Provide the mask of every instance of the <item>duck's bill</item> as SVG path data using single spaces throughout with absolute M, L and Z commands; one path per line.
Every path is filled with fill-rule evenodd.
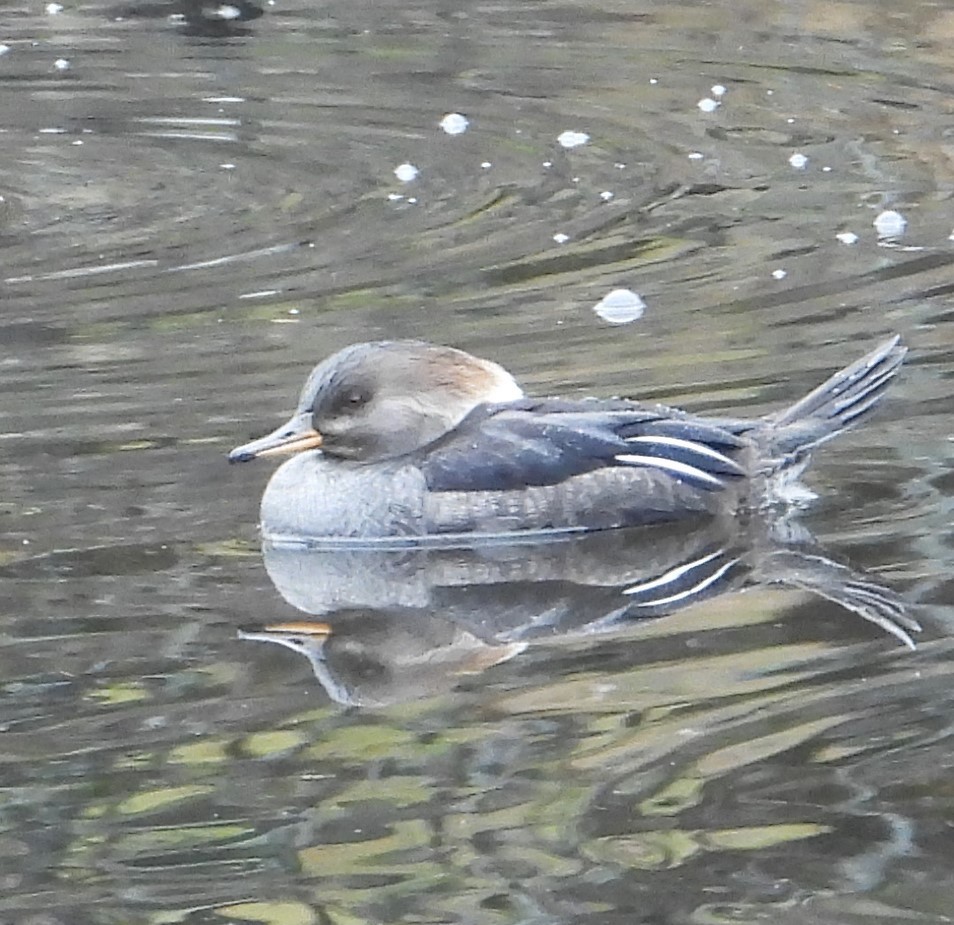
M 244 640 L 275 642 L 282 644 L 291 645 L 296 642 L 300 644 L 322 642 L 332 635 L 332 629 L 329 623 L 315 621 L 292 621 L 282 623 L 270 624 L 255 630 L 248 630 L 240 629 L 238 633 L 239 637 Z
M 230 463 L 245 462 L 261 456 L 286 455 L 320 447 L 322 443 L 322 435 L 312 427 L 310 414 L 294 415 L 291 420 L 268 435 L 235 448 L 227 455 Z

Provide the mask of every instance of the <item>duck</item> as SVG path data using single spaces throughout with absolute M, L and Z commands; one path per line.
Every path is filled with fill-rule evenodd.
M 731 517 L 790 504 L 805 496 L 796 489 L 815 448 L 870 415 L 898 371 L 908 350 L 896 334 L 786 408 L 760 417 L 703 416 L 663 405 L 618 398 L 575 399 L 527 396 L 512 374 L 497 363 L 451 347 L 414 340 L 385 340 L 349 345 L 316 365 L 308 376 L 290 420 L 271 433 L 232 449 L 227 458 L 233 463 L 288 454 L 269 480 L 261 501 L 260 526 L 264 538 L 275 542 L 440 543 L 495 539 L 516 540 L 658 524 L 694 518 Z

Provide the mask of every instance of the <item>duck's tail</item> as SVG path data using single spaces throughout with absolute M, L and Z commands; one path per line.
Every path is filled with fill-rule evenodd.
M 822 384 L 788 408 L 762 419 L 759 436 L 773 469 L 786 469 L 806 459 L 811 450 L 864 418 L 878 403 L 903 362 L 907 349 L 901 342 L 900 336 L 896 335 L 871 352 L 833 375 Z

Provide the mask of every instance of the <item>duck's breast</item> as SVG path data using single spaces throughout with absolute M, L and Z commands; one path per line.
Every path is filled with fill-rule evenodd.
M 356 465 L 328 459 L 319 451 L 307 451 L 292 457 L 275 472 L 267 486 L 261 502 L 261 524 L 263 533 L 268 539 L 298 541 L 334 537 L 368 538 L 419 535 L 425 531 L 423 512 L 426 487 L 420 470 L 413 465 L 389 464 Z

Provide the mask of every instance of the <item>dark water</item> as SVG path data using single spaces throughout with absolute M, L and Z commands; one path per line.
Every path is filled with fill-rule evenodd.
M 954 902 L 952 597 L 954 168 L 950 116 L 953 13 L 935 3 L 503 3 L 275 2 L 257 19 L 203 22 L 197 7 L 66 2 L 58 13 L 17 0 L 0 17 L 0 439 L 0 666 L 0 920 L 13 923 L 242 922 L 948 922 Z M 385 336 L 427 337 L 499 359 L 532 391 L 636 395 L 706 410 L 760 411 L 791 399 L 890 331 L 903 333 L 912 355 L 877 420 L 824 449 L 810 478 L 821 497 L 801 523 L 816 536 L 803 542 L 902 595 L 925 628 L 916 651 L 796 583 L 768 585 L 765 547 L 746 536 L 617 541 L 579 551 L 464 553 L 366 563 L 262 559 L 254 524 L 269 465 L 227 467 L 224 452 L 281 420 L 311 364 L 346 343 Z M 623 592 L 707 558 L 710 549 L 733 550 L 735 582 L 663 618 L 628 622 L 617 615 Z M 302 607 L 334 626 L 308 659 L 236 631 L 305 618 Z M 592 306 L 617 287 L 637 291 L 647 304 L 641 320 L 612 326 Z M 873 220 L 891 209 L 908 221 L 902 235 L 879 239 Z M 463 135 L 440 128 L 449 112 L 470 120 Z M 567 130 L 590 136 L 572 149 L 557 140 Z M 403 163 L 420 170 L 410 183 L 393 173 Z

